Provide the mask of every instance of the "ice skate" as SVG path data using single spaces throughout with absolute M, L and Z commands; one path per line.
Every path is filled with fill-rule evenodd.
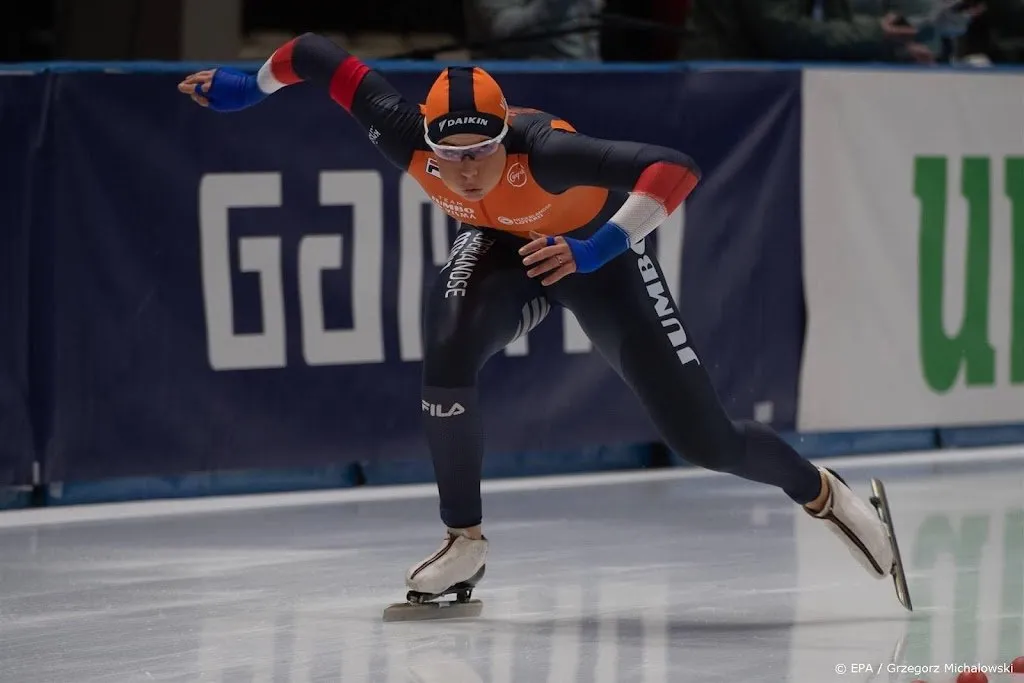
M 832 470 L 820 468 L 828 480 L 830 492 L 827 500 L 820 513 L 805 509 L 812 516 L 825 521 L 828 527 L 847 547 L 854 558 L 875 578 L 882 579 L 893 576 L 898 598 L 907 610 L 913 610 L 883 484 L 878 480 L 873 478 L 871 506 L 859 499 L 842 478 Z
M 913 610 L 909 589 L 899 547 L 884 485 L 879 479 L 872 479 L 872 493 L 871 502 L 885 527 L 891 543 L 894 563 L 891 571 L 898 598 L 905 608 L 909 611 Z
M 472 599 L 472 592 L 485 573 L 488 542 L 486 538 L 478 540 L 470 539 L 463 530 L 449 529 L 444 542 L 437 551 L 408 570 L 405 583 L 409 589 L 405 603 L 393 604 L 384 610 L 384 621 L 413 620 L 478 617 L 482 612 L 482 601 Z M 441 600 L 448 596 L 454 596 L 454 600 Z

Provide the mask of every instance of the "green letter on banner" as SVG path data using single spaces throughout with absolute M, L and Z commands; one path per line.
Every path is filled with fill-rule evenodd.
M 1024 383 L 1024 158 L 1007 158 L 1005 176 L 1006 194 L 1011 201 L 1012 229 L 1011 241 L 1013 257 L 1012 305 L 1011 326 L 1011 360 L 1010 365 L 1011 383 L 1015 384 Z
M 944 256 L 946 243 L 947 163 L 944 157 L 918 157 L 915 163 L 915 193 L 921 204 L 919 247 L 919 275 L 920 347 L 925 379 L 933 390 L 944 393 L 953 386 L 962 364 L 966 365 L 966 384 L 971 385 L 995 384 L 995 365 L 994 350 L 988 340 L 988 307 L 990 230 L 989 219 L 989 162 L 987 158 L 968 157 L 963 160 L 962 191 L 968 205 L 968 212 L 964 312 L 960 330 L 952 338 L 946 334 L 943 323 Z

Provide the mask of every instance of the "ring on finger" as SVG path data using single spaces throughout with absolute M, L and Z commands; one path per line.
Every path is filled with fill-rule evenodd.
M 556 260 L 558 264 L 558 265 L 562 265 L 563 263 L 561 255 L 556 255 Z

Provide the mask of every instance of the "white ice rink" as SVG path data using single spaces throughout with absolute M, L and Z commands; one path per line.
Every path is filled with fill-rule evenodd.
M 916 609 L 911 615 L 896 600 L 891 581 L 872 580 L 837 540 L 777 491 L 729 477 L 686 469 L 539 480 L 488 482 L 485 486 L 486 531 L 492 542 L 488 574 L 475 595 L 486 603 L 478 621 L 382 624 L 382 607 L 404 597 L 404 569 L 436 548 L 441 539 L 433 486 L 99 506 L 0 513 L 0 681 L 7 683 L 129 683 L 155 681 L 238 683 L 571 683 L 770 682 L 955 681 L 954 663 L 999 666 L 1024 653 L 1024 448 L 829 460 L 863 496 L 873 475 L 887 483 Z M 993 674 L 992 683 L 1014 678 Z

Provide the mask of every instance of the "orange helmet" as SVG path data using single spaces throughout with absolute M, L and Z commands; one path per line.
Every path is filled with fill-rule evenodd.
M 448 67 L 438 77 L 429 91 L 424 108 L 427 136 L 430 141 L 437 144 L 447 136 L 461 134 L 475 134 L 496 137 L 504 131 L 508 117 L 507 103 L 499 85 L 487 72 L 478 67 Z

